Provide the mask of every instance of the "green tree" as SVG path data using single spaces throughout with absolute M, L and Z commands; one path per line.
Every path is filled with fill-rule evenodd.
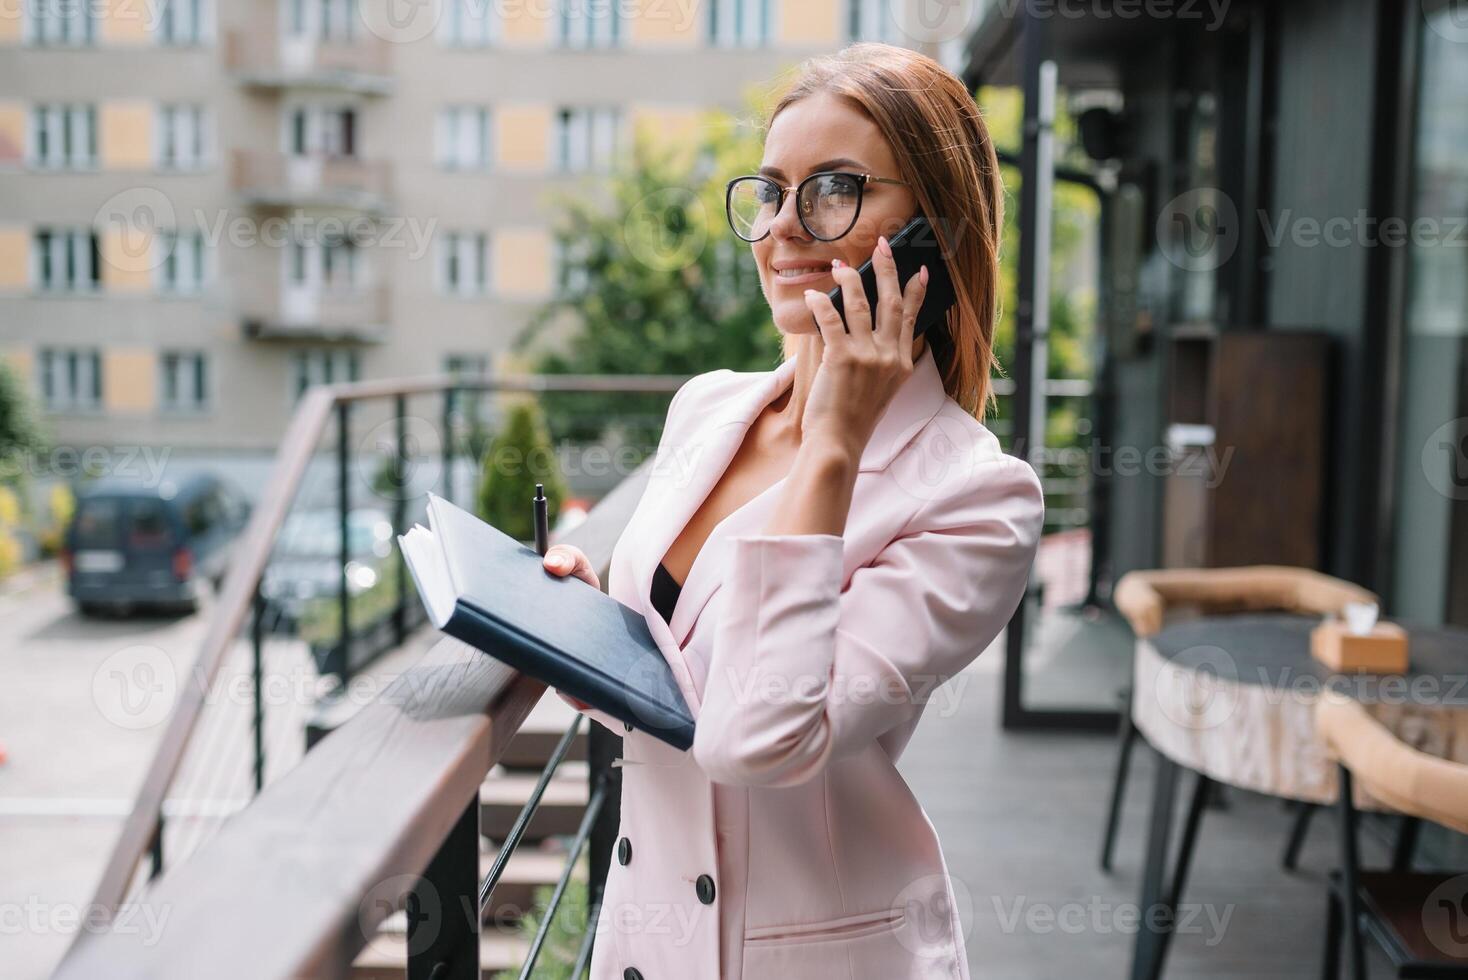
M 25 457 L 45 449 L 46 441 L 31 400 L 21 380 L 7 363 L 0 361 L 0 483 L 18 485 L 26 471 Z
M 524 402 L 509 409 L 503 430 L 492 439 L 481 463 L 481 473 L 476 502 L 478 516 L 517 540 L 529 542 L 534 538 L 532 501 L 537 483 L 544 485 L 549 524 L 553 526 L 567 493 L 541 411 L 535 403 Z
M 554 299 L 536 312 L 516 340 L 517 351 L 532 352 L 537 370 L 547 374 L 695 374 L 719 368 L 766 371 L 780 363 L 781 346 L 748 244 L 739 240 L 727 226 L 723 193 L 728 178 L 757 168 L 762 150 L 754 127 L 727 113 L 711 110 L 703 115 L 694 146 L 675 147 L 637 133 L 630 158 L 621 159 L 608 180 L 598 182 L 595 194 L 555 194 L 551 204 L 562 213 L 554 231 L 560 249 L 571 261 L 563 264 Z M 542 401 L 553 438 L 592 442 L 602 439 L 615 419 L 627 444 L 649 453 L 655 447 L 670 395 L 626 393 L 546 393 Z M 759 115 L 753 96 L 745 120 Z

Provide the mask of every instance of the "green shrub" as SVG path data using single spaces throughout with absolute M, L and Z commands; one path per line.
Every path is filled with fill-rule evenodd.
M 553 526 L 567 493 L 541 412 L 536 404 L 527 402 L 515 406 L 508 413 L 503 430 L 494 437 L 481 461 L 481 474 L 476 499 L 476 511 L 479 517 L 517 540 L 528 542 L 534 539 L 532 501 L 537 483 L 544 484 L 549 524 Z

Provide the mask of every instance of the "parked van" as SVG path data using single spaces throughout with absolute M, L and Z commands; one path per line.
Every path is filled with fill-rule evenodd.
M 61 561 L 68 583 L 68 591 L 84 614 L 103 609 L 130 610 L 140 606 L 165 606 L 192 612 L 197 609 L 203 581 L 218 587 L 229 564 L 231 548 L 245 523 L 249 508 L 244 499 L 216 475 L 201 472 L 184 478 L 151 482 L 107 478 L 89 486 L 79 495 L 74 515 L 65 535 Z

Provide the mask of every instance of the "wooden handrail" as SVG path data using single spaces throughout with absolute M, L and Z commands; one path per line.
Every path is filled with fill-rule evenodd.
M 106 933 L 83 933 L 55 976 L 59 980 L 195 977 L 253 980 L 342 977 L 385 918 L 398 907 L 546 687 L 463 644 L 446 637 L 419 664 L 405 671 L 379 698 L 314 747 L 295 768 L 263 789 L 259 796 L 189 858 L 155 882 L 128 909 L 128 923 L 162 923 L 161 935 L 118 925 Z
M 125 898 L 142 859 L 159 828 L 159 809 L 176 775 L 211 688 L 234 641 L 244 625 L 276 537 L 338 403 L 388 397 L 442 393 L 459 390 L 537 392 L 560 391 L 674 392 L 686 378 L 675 376 L 617 376 L 541 375 L 467 380 L 448 376 L 361 382 L 313 387 L 305 394 L 284 435 L 275 461 L 229 569 L 190 676 L 194 682 L 184 686 L 116 844 L 91 899 L 98 918 L 109 918 Z M 595 533 L 601 522 L 589 518 L 568 540 Z

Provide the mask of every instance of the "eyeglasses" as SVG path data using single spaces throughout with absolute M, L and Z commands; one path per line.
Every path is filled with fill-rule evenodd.
M 787 191 L 796 190 L 797 214 L 802 225 L 811 236 L 824 242 L 842 238 L 854 226 L 860 211 L 865 184 L 873 182 L 908 186 L 905 181 L 862 173 L 824 171 L 810 174 L 795 187 L 784 187 L 771 178 L 759 175 L 737 177 L 728 182 L 726 190 L 726 211 L 731 228 L 744 242 L 757 242 L 769 234 L 771 225 L 781 210 Z

